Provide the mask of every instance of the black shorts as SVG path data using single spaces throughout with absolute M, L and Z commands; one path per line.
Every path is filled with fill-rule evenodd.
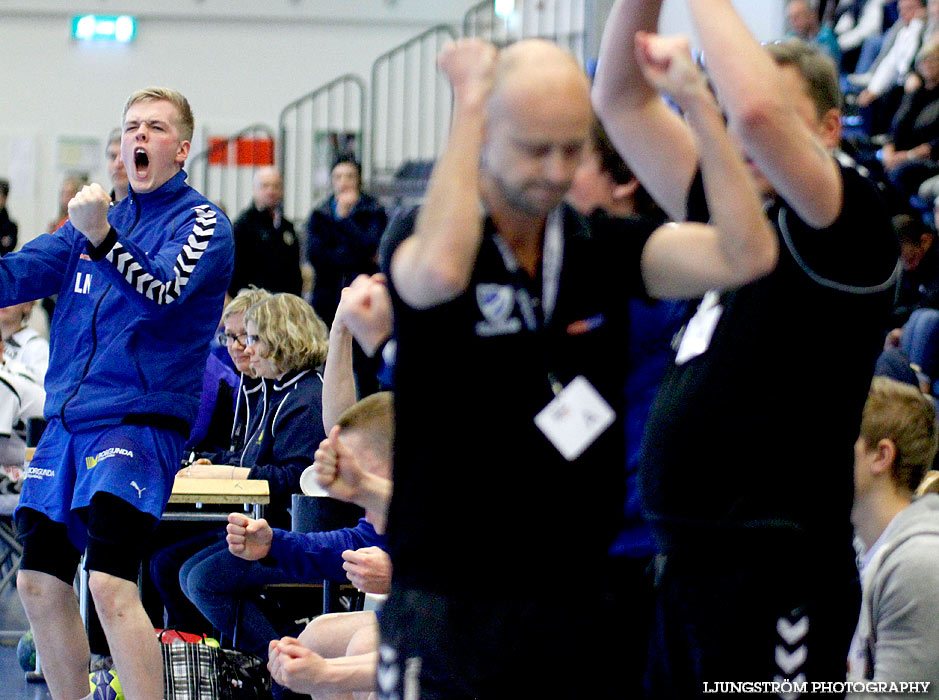
M 90 506 L 76 510 L 77 514 L 87 527 L 88 540 L 85 570 L 105 573 L 133 582 L 137 581 L 142 557 L 150 542 L 158 521 L 152 515 L 140 511 L 124 500 L 107 492 L 98 492 L 92 497 Z M 81 554 L 69 538 L 66 525 L 52 520 L 42 513 L 29 507 L 22 507 L 16 513 L 17 538 L 24 547 L 21 569 L 38 571 L 52 575 L 71 586 Z
M 844 681 L 850 642 L 856 626 L 860 604 L 860 587 L 851 547 L 846 544 L 840 556 L 832 550 L 827 557 L 807 556 L 804 548 L 774 545 L 761 552 L 678 551 L 659 557 L 656 586 L 656 606 L 649 674 L 652 698 L 685 700 L 720 692 L 719 682 L 779 682 L 787 680 L 802 683 Z
M 530 598 L 525 591 L 506 590 L 505 598 L 460 593 L 450 596 L 413 589 L 393 589 L 379 619 L 381 637 L 378 676 L 380 698 L 419 697 L 423 700 L 488 700 L 535 697 L 581 698 L 622 696 L 615 689 L 622 684 L 616 673 L 595 673 L 595 668 L 608 668 L 606 654 L 609 618 L 600 595 L 572 610 L 567 608 L 569 593 L 559 587 L 559 597 Z

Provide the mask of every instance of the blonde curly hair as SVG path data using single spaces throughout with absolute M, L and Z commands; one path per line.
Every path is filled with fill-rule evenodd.
M 267 354 L 261 356 L 271 359 L 279 372 L 316 367 L 325 361 L 328 348 L 328 330 L 325 324 L 315 313 L 310 305 L 298 296 L 287 293 L 277 293 L 269 296 L 252 305 L 245 314 L 245 323 L 251 322 L 257 327 L 257 335 L 267 348 Z

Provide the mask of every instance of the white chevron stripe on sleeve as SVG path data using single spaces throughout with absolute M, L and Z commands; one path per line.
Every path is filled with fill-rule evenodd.
M 161 305 L 170 304 L 178 298 L 208 246 L 214 232 L 216 221 L 216 213 L 206 205 L 195 207 L 196 221 L 186 243 L 179 252 L 174 267 L 174 278 L 162 284 L 150 274 L 143 271 L 142 267 L 120 243 L 116 243 L 105 257 L 138 293 Z

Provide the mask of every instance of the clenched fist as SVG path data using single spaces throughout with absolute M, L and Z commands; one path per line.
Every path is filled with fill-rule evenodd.
M 111 201 L 106 191 L 97 182 L 83 187 L 68 203 L 68 210 L 69 218 L 73 226 L 88 239 L 92 246 L 99 246 L 105 239 L 110 229 L 107 216 Z

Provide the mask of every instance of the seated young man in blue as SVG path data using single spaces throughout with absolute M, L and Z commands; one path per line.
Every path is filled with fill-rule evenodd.
M 89 648 L 71 581 L 85 546 L 89 584 L 126 696 L 138 700 L 159 700 L 163 695 L 162 666 L 158 644 L 139 598 L 137 579 L 142 555 L 170 495 L 183 444 L 197 410 L 201 374 L 221 310 L 233 263 L 232 226 L 218 208 L 186 184 L 182 167 L 189 152 L 194 120 L 187 100 L 176 91 L 150 87 L 132 94 L 124 107 L 121 152 L 130 183 L 128 196 L 115 206 L 100 184 L 85 186 L 68 204 L 70 220 L 52 234 L 40 236 L 0 261 L 0 307 L 58 294 L 57 311 L 52 321 L 50 363 L 45 382 L 48 425 L 29 468 L 15 519 L 24 554 L 17 587 L 33 631 L 48 685 L 54 700 L 73 700 L 88 695 Z
M 296 533 L 271 527 L 265 519 L 255 520 L 236 512 L 229 516 L 227 550 L 218 550 L 191 566 L 188 562 L 182 573 L 184 591 L 207 618 L 224 633 L 231 633 L 235 625 L 236 602 L 241 600 L 240 610 L 239 645 L 246 651 L 266 657 L 269 643 L 280 635 L 253 600 L 244 597 L 249 589 L 264 584 L 329 580 L 345 581 L 349 572 L 361 564 L 358 550 L 373 547 L 385 548 L 385 539 L 375 531 L 382 530 L 385 510 L 366 508 L 366 514 L 355 527 L 326 532 Z M 389 481 L 391 474 L 391 445 L 393 430 L 393 415 L 391 394 L 384 392 L 369 396 L 342 413 L 328 440 L 324 441 L 316 453 L 318 462 L 322 461 L 321 453 L 342 438 L 339 450 L 352 453 L 364 472 L 362 479 Z
M 368 611 L 328 614 L 316 617 L 297 638 L 287 637 L 270 641 L 268 667 L 274 681 L 295 692 L 345 700 L 375 691 L 378 655 L 378 612 Z M 313 468 L 316 480 L 331 496 L 359 505 L 366 509 L 366 518 L 383 534 L 392 483 L 384 473 L 387 469 L 368 469 L 375 462 L 360 435 L 364 427 L 357 414 L 375 404 L 382 412 L 391 410 L 390 399 L 378 403 L 373 395 L 345 412 L 317 451 Z M 375 594 L 388 594 L 391 583 L 391 563 L 387 553 L 376 547 L 342 552 L 347 577 L 359 590 Z M 269 534 L 229 525 L 230 550 L 240 556 L 256 548 L 254 555 L 263 554 Z M 374 446 L 391 457 L 390 432 L 386 432 L 387 443 L 376 442 Z M 382 433 L 386 427 L 377 422 L 376 426 Z M 340 309 L 349 298 L 344 294 Z M 362 306 L 355 314 L 361 318 Z

